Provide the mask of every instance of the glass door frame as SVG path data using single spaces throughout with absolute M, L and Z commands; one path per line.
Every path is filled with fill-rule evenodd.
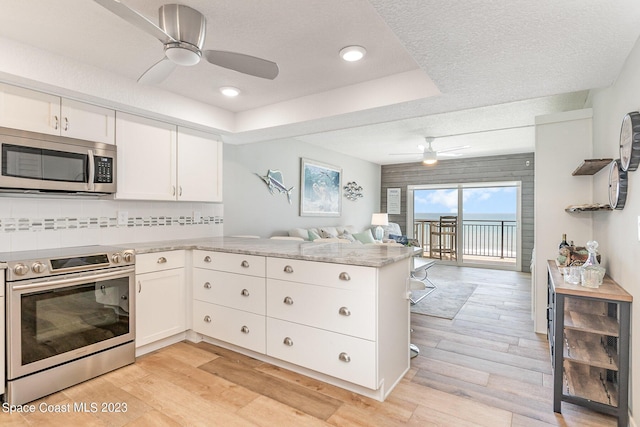
M 458 198 L 457 209 L 457 216 L 463 220 L 463 190 L 469 188 L 511 187 L 515 187 L 517 192 L 516 199 L 516 259 L 514 264 L 510 263 L 492 262 L 465 262 L 463 251 L 463 231 L 458 232 L 456 245 L 458 249 L 456 260 L 437 260 L 445 264 L 473 267 L 489 268 L 518 271 L 521 271 L 522 253 L 522 225 L 521 220 L 522 198 L 522 181 L 494 181 L 490 182 L 476 182 L 449 184 L 444 183 L 438 184 L 408 185 L 406 188 L 406 199 L 407 207 L 406 212 L 407 236 L 414 236 L 414 192 L 417 190 L 451 190 L 456 189 Z M 462 221 L 460 221 L 460 230 L 462 230 Z

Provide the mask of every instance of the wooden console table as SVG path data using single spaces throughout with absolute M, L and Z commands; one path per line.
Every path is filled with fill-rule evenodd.
M 562 400 L 618 417 L 618 427 L 627 427 L 628 420 L 629 366 L 630 313 L 632 296 L 606 275 L 600 288 L 590 288 L 566 283 L 553 260 L 548 260 L 548 337 L 552 361 L 554 392 L 553 403 L 555 412 L 560 413 Z

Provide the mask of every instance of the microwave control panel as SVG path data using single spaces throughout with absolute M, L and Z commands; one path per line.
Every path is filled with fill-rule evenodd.
M 95 163 L 95 172 L 94 183 L 113 183 L 113 158 L 109 157 L 99 156 L 94 157 Z

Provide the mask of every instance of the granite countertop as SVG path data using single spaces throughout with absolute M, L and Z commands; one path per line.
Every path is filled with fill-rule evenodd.
M 163 251 L 186 249 L 195 249 L 292 259 L 374 267 L 381 267 L 410 257 L 416 254 L 416 248 L 378 244 L 365 245 L 336 243 L 316 243 L 305 241 L 298 241 L 267 239 L 260 239 L 233 237 L 214 237 L 212 238 L 176 240 L 125 244 L 117 246 L 135 249 L 137 254 L 153 253 Z

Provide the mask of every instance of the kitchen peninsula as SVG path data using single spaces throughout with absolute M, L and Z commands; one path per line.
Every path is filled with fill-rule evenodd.
M 136 339 L 139 355 L 184 338 L 194 341 L 206 341 L 217 345 L 382 401 L 409 369 L 409 308 L 407 282 L 413 248 L 382 245 L 366 245 L 225 237 L 131 244 L 137 253 L 136 268 Z

